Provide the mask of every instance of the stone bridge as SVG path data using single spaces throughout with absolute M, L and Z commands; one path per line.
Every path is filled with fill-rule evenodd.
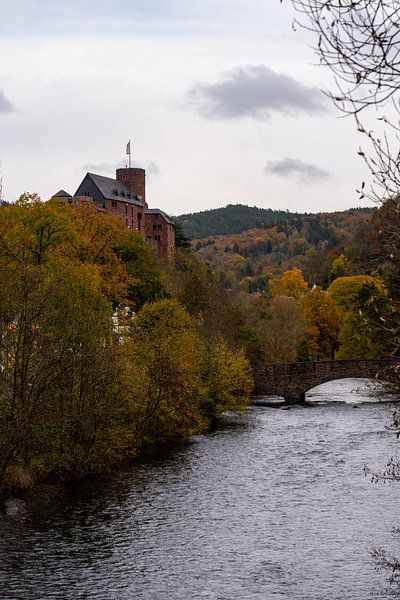
M 359 360 L 351 360 L 321 361 L 286 364 L 272 364 L 253 368 L 256 395 L 263 395 L 280 396 L 284 398 L 287 404 L 294 404 L 304 402 L 307 391 L 321 384 L 338 379 L 351 378 L 363 378 L 387 381 L 394 381 L 395 375 L 393 367 L 400 366 L 400 360 L 377 360 L 371 359 Z

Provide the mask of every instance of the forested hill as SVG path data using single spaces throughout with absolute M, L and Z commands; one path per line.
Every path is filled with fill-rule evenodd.
M 177 219 L 182 225 L 184 231 L 187 236 L 192 239 L 204 238 L 217 235 L 226 235 L 240 233 L 249 229 L 270 228 L 284 222 L 289 225 L 308 215 L 305 213 L 293 213 L 281 210 L 265 209 L 238 204 L 236 205 L 229 205 L 223 208 L 212 209 L 195 213 L 186 214 L 178 216 Z M 369 213 L 373 209 L 364 208 L 360 209 L 352 209 L 348 212 L 358 212 Z
M 369 231 L 374 225 L 370 223 L 374 212 L 370 209 L 352 209 L 345 211 L 332 213 L 306 214 L 285 213 L 285 218 L 278 221 L 277 225 L 248 228 L 244 231 L 221 235 L 213 235 L 209 233 L 202 238 L 193 240 L 192 245 L 195 252 L 224 275 L 227 287 L 234 289 L 240 287 L 249 291 L 258 291 L 266 289 L 268 280 L 294 268 L 300 268 L 307 281 L 327 287 L 331 279 L 334 260 L 344 254 L 354 262 L 360 263 L 360 257 L 355 256 L 363 246 L 362 240 L 371 238 Z M 214 213 L 220 211 L 209 211 L 210 216 Z

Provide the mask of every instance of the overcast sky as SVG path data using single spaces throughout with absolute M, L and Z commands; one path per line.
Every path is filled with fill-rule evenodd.
M 175 215 L 237 203 L 299 211 L 337 210 L 361 205 L 355 189 L 368 175 L 356 152 L 361 141 L 351 120 L 340 119 L 320 90 L 330 84 L 330 72 L 313 65 L 312 40 L 304 31 L 292 31 L 293 14 L 289 0 L 141 0 L 15 0 L 0 0 L 0 149 L 5 199 L 14 200 L 24 191 L 36 191 L 46 200 L 61 187 L 73 194 L 87 170 L 112 177 L 116 167 L 126 165 L 125 145 L 131 137 L 134 163 L 147 169 L 149 203 Z

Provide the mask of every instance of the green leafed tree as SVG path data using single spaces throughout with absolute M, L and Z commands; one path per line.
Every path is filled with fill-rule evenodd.
M 202 365 L 202 371 L 204 386 L 204 399 L 202 407 L 203 412 L 210 423 L 214 424 L 219 416 L 224 412 L 230 411 L 235 412 L 242 412 L 247 409 L 254 386 L 253 379 L 249 363 L 243 350 L 231 351 L 225 342 L 221 341 L 208 348 L 204 355 Z
M 379 280 L 367 275 L 338 277 L 327 290 L 338 306 L 341 314 L 341 327 L 339 335 L 339 349 L 336 355 L 337 359 L 348 358 L 380 358 L 382 354 L 382 348 L 378 341 L 377 331 L 374 325 L 367 319 L 366 309 L 370 297 L 365 297 L 365 290 L 375 290 L 383 299 L 384 291 Z
M 135 418 L 136 442 L 138 446 L 153 445 L 170 442 L 203 430 L 204 424 L 200 409 L 200 363 L 202 346 L 193 320 L 181 304 L 176 299 L 164 299 L 151 303 L 145 304 L 131 325 L 132 360 L 145 367 L 145 387 L 144 396 L 137 408 L 137 414 Z

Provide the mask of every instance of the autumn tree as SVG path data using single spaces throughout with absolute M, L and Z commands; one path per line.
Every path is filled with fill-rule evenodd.
M 38 371 L 39 381 L 43 380 L 44 406 L 47 423 L 44 433 L 44 446 L 47 452 L 41 452 L 45 466 L 55 473 L 79 477 L 91 472 L 103 470 L 120 457 L 109 440 L 117 420 L 120 400 L 118 386 L 119 370 L 114 351 L 116 341 L 112 326 L 112 304 L 103 294 L 101 274 L 96 266 L 89 264 L 79 265 L 59 260 L 53 265 L 44 289 L 48 300 L 48 305 L 39 326 L 45 337 L 45 343 L 37 343 L 35 350 L 40 353 L 41 361 Z
M 163 299 L 152 303 L 145 304 L 131 324 L 132 358 L 132 365 L 135 369 L 137 364 L 145 367 L 144 387 L 141 400 L 136 407 L 137 411 L 135 418 L 136 443 L 139 447 L 146 445 L 155 445 L 197 433 L 205 427 L 200 410 L 200 365 L 202 346 L 193 320 L 181 304 L 176 299 Z
M 205 390 L 202 406 L 202 411 L 209 423 L 213 425 L 221 414 L 228 411 L 235 412 L 242 412 L 247 409 L 254 386 L 253 379 L 249 363 L 243 350 L 231 351 L 224 341 L 220 341 L 207 348 L 203 355 L 202 368 L 202 377 Z
M 300 269 L 296 268 L 285 272 L 279 277 L 271 280 L 269 286 L 271 297 L 280 296 L 288 296 L 292 298 L 299 299 L 305 294 L 308 288 L 307 282 L 305 281 Z
M 116 254 L 123 263 L 129 277 L 127 298 L 136 311 L 139 309 L 147 302 L 162 298 L 166 294 L 161 269 L 156 258 L 150 247 L 141 235 L 135 232 L 130 231 L 125 233 L 124 238 L 115 245 Z
M 128 290 L 133 281 L 115 249 L 125 241 L 127 232 L 121 220 L 99 212 L 92 203 L 79 203 L 75 205 L 62 207 L 68 217 L 68 226 L 63 243 L 58 250 L 61 255 L 70 260 L 83 264 L 93 264 L 97 265 L 101 278 L 103 291 L 106 296 L 114 305 L 128 301 Z
M 169 285 L 169 291 L 179 299 L 194 319 L 203 340 L 211 343 L 223 339 L 232 347 L 240 347 L 241 339 L 241 331 L 244 323 L 240 312 L 231 301 L 229 294 L 222 284 L 218 273 L 209 266 L 189 253 L 179 253 L 176 258 L 176 262 L 170 267 L 169 274 L 170 278 Z
M 226 411 L 243 411 L 248 405 L 253 382 L 249 363 L 242 350 L 231 350 L 223 340 L 213 343 L 203 343 L 196 329 L 194 320 L 176 299 L 168 298 L 145 304 L 136 317 L 128 319 L 129 324 L 117 353 L 122 372 L 125 424 L 119 427 L 119 439 L 124 440 L 130 454 L 135 455 L 144 449 L 172 442 L 203 431 L 215 424 L 219 416 Z
M 287 296 L 279 296 L 273 298 L 268 309 L 268 314 L 263 337 L 265 358 L 267 362 L 276 363 L 295 362 L 298 358 L 299 353 L 301 346 L 306 334 L 307 326 L 302 307 L 301 302 L 295 298 Z
M 384 292 L 380 281 L 368 275 L 338 277 L 327 290 L 339 308 L 341 315 L 341 327 L 338 340 L 340 345 L 336 358 L 380 358 L 382 350 L 377 341 L 377 334 L 374 326 L 367 322 L 364 311 L 369 299 L 365 297 L 365 291 L 376 291 L 383 297 Z
M 338 346 L 338 338 L 340 330 L 341 320 L 339 310 L 335 302 L 330 294 L 316 286 L 303 297 L 302 305 L 307 326 L 307 335 L 303 352 L 306 358 L 323 359 L 330 359 L 334 357 L 334 353 Z
M 268 299 L 264 294 L 255 294 L 242 291 L 234 295 L 234 302 L 242 317 L 244 322 L 241 328 L 241 340 L 247 356 L 252 366 L 265 364 L 267 360 L 266 353 L 265 337 L 268 329 L 270 313 Z
M 341 254 L 333 260 L 331 268 L 330 273 L 333 278 L 341 277 L 347 275 L 348 268 L 348 260 L 344 254 Z
M 133 278 L 115 249 L 116 245 L 122 246 L 127 234 L 118 223 L 100 214 L 89 205 L 61 206 L 56 202 L 43 203 L 37 196 L 24 194 L 15 205 L 3 208 L 0 215 L 0 432 L 0 482 L 6 477 L 15 483 L 16 473 L 29 475 L 34 465 L 41 470 L 77 476 L 105 467 L 120 456 L 121 447 L 117 445 L 115 431 L 121 415 L 120 370 L 115 360 L 117 341 L 110 318 L 117 303 L 128 301 Z M 128 262 L 137 264 L 142 258 L 138 247 L 136 259 L 130 253 Z
M 2 471 L 12 464 L 19 465 L 28 471 L 39 455 L 48 470 L 80 475 L 106 464 L 104 448 L 99 449 L 99 435 L 110 417 L 108 392 L 112 383 L 112 370 L 109 366 L 113 355 L 111 347 L 106 341 L 111 339 L 111 307 L 100 291 L 100 276 L 89 266 L 78 266 L 58 261 L 44 272 L 25 266 L 23 276 L 17 271 L 13 286 L 12 307 L 1 296 L 0 311 L 3 322 L 7 316 L 8 324 L 2 331 L 0 347 L 3 359 L 0 381 L 0 409 L 1 419 Z
M 69 206 L 52 201 L 43 204 L 37 196 L 25 194 L 14 206 L 2 207 L 0 214 L 0 486 L 27 487 L 34 477 L 58 476 L 78 478 L 107 468 L 119 459 L 134 456 L 148 448 L 171 442 L 205 430 L 224 410 L 239 410 L 247 404 L 252 383 L 249 362 L 235 344 L 243 341 L 242 320 L 239 310 L 232 305 L 217 276 L 205 265 L 196 272 L 197 261 L 192 261 L 189 252 L 179 267 L 176 280 L 162 272 L 161 265 L 141 237 L 125 229 L 119 222 L 100 213 L 88 203 Z M 176 298 L 170 297 L 174 286 L 190 311 Z
M 43 331 L 39 324 L 40 320 L 44 318 L 48 304 L 48 295 L 45 290 L 46 277 L 44 269 L 51 250 L 57 242 L 57 237 L 62 229 L 57 220 L 51 218 L 51 213 L 39 203 L 37 198 L 24 196 L 16 206 L 4 208 L 0 215 L 0 350 L 1 361 L 0 384 L 0 418 L 2 426 L 0 430 L 0 481 L 4 475 L 6 470 L 19 456 L 25 465 L 29 463 L 32 445 L 36 445 L 32 434 L 36 420 L 40 415 L 46 378 L 52 379 L 56 370 L 53 364 L 46 363 L 47 369 L 43 369 L 44 360 L 39 348 L 44 348 L 46 344 Z

